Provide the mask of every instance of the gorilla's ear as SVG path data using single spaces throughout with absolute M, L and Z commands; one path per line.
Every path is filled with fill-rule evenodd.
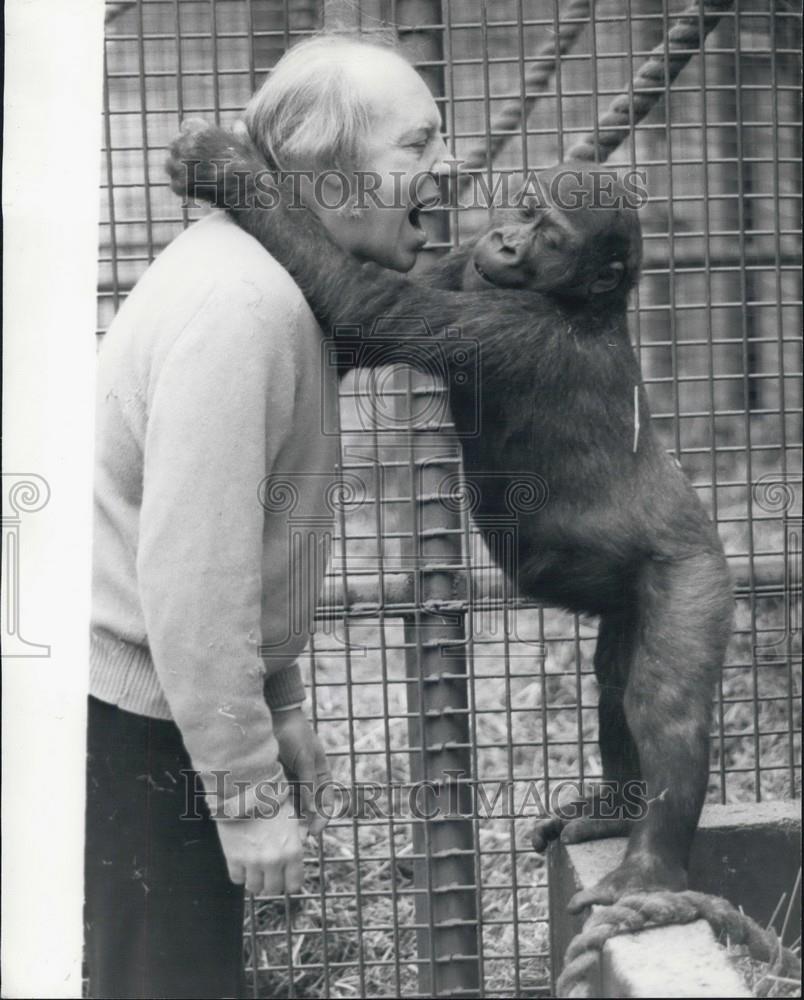
M 625 268 L 623 262 L 615 261 L 605 265 L 599 270 L 597 277 L 589 284 L 589 289 L 592 294 L 599 294 L 611 291 L 617 287 L 622 280 Z

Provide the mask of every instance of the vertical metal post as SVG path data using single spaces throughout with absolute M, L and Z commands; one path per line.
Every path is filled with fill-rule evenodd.
M 422 610 L 453 599 L 456 569 L 460 561 L 461 520 L 438 499 L 440 484 L 456 471 L 457 457 L 454 446 L 443 432 L 416 434 L 411 443 L 413 545 L 416 553 L 416 611 L 405 622 L 406 660 L 412 783 L 424 782 L 429 792 L 413 799 L 422 809 L 413 826 L 414 865 L 420 993 L 425 996 L 474 996 L 479 992 L 479 960 L 472 811 L 470 732 L 465 649 L 466 635 L 464 614 Z
M 440 483 L 458 467 L 458 444 L 445 433 L 429 427 L 409 431 L 409 480 L 404 484 L 412 498 L 404 526 L 407 541 L 403 555 L 415 569 L 415 611 L 405 620 L 406 661 L 411 783 L 424 782 L 415 801 L 423 814 L 413 824 L 415 907 L 421 996 L 478 996 L 480 991 L 478 924 L 472 811 L 471 764 L 465 648 L 466 632 L 463 614 L 441 615 L 425 608 L 453 598 L 456 573 L 461 561 L 461 526 L 459 517 L 436 498 Z M 443 17 L 441 0 L 399 0 L 391 6 L 403 50 L 411 61 L 428 63 L 418 69 L 436 98 L 444 98 L 443 49 L 438 29 Z M 400 398 L 394 422 L 415 424 L 418 414 L 434 412 L 426 397 L 437 391 L 427 377 L 409 369 L 396 375 L 396 389 L 408 389 Z M 359 18 L 356 6 L 325 0 L 325 26 L 358 27 Z M 438 242 L 448 242 L 447 213 L 439 213 L 435 220 Z
M 432 819 L 423 818 L 413 826 L 414 868 L 420 994 L 427 996 L 478 996 L 480 985 L 471 782 L 472 774 L 465 654 L 466 631 L 464 615 L 440 616 L 421 607 L 453 598 L 455 569 L 461 561 L 461 528 L 459 514 L 449 511 L 437 498 L 440 483 L 456 469 L 457 443 L 442 432 L 415 432 L 409 449 L 412 497 L 409 552 L 416 560 L 416 612 L 405 623 L 406 660 L 411 758 L 411 781 L 432 783 L 433 795 L 419 798 L 438 814 Z M 438 29 L 426 27 L 444 23 L 441 0 L 397 0 L 394 11 L 401 47 L 413 63 L 429 63 L 418 68 L 436 99 L 444 97 L 443 43 Z M 425 377 L 410 371 L 408 385 L 418 396 L 417 413 L 432 411 L 421 403 L 428 384 Z M 436 216 L 436 240 L 447 243 L 449 236 L 447 214 Z
M 405 622 L 406 661 L 412 782 L 429 782 L 432 793 L 417 799 L 434 818 L 421 817 L 413 826 L 414 868 L 420 994 L 424 996 L 479 996 L 480 989 L 478 922 L 472 814 L 472 774 L 466 656 L 466 627 L 464 614 L 440 615 L 422 608 L 454 598 L 455 574 L 461 561 L 461 527 L 459 514 L 451 511 L 438 499 L 439 485 L 457 469 L 458 444 L 441 430 L 414 431 L 409 451 L 412 495 L 409 553 L 415 557 L 416 611 Z M 440 0 L 397 0 L 395 11 L 401 46 L 413 63 L 429 63 L 418 69 L 436 99 L 444 96 L 443 44 L 438 29 L 425 27 L 444 23 Z M 408 385 L 416 393 L 418 413 L 433 411 L 421 401 L 429 383 L 425 377 L 410 371 Z M 448 242 L 448 221 L 446 211 L 436 218 L 437 241 Z

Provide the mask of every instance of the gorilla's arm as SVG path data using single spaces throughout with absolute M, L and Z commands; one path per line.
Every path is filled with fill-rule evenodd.
M 465 249 L 437 266 L 430 278 L 415 281 L 371 263 L 360 263 L 334 243 L 318 220 L 306 209 L 289 205 L 290 192 L 286 184 L 278 184 L 251 144 L 228 131 L 204 122 L 188 122 L 171 145 L 167 168 L 173 191 L 184 198 L 205 200 L 230 212 L 242 228 L 256 238 L 293 276 L 326 333 L 338 326 L 359 327 L 365 337 L 377 317 L 424 318 L 437 338 L 446 327 L 460 327 L 464 333 L 485 339 L 514 324 L 517 328 L 538 326 L 532 306 L 543 298 L 537 293 L 520 292 L 516 295 L 491 289 L 483 292 L 457 291 L 458 271 L 466 257 Z M 493 324 L 476 322 L 479 315 L 494 316 Z M 405 331 L 400 323 L 399 338 L 404 339 Z

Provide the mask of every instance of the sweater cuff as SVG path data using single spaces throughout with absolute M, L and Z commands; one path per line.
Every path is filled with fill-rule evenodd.
M 299 705 L 305 701 L 306 693 L 298 661 L 266 676 L 264 682 L 264 693 L 267 704 L 273 710 L 281 710 L 288 707 Z

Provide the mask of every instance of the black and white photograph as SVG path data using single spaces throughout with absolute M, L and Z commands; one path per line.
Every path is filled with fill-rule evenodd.
M 147 998 L 801 997 L 802 159 L 802 5 L 788 0 L 8 0 L 5 22 L 3 536 L 3 997 Z

